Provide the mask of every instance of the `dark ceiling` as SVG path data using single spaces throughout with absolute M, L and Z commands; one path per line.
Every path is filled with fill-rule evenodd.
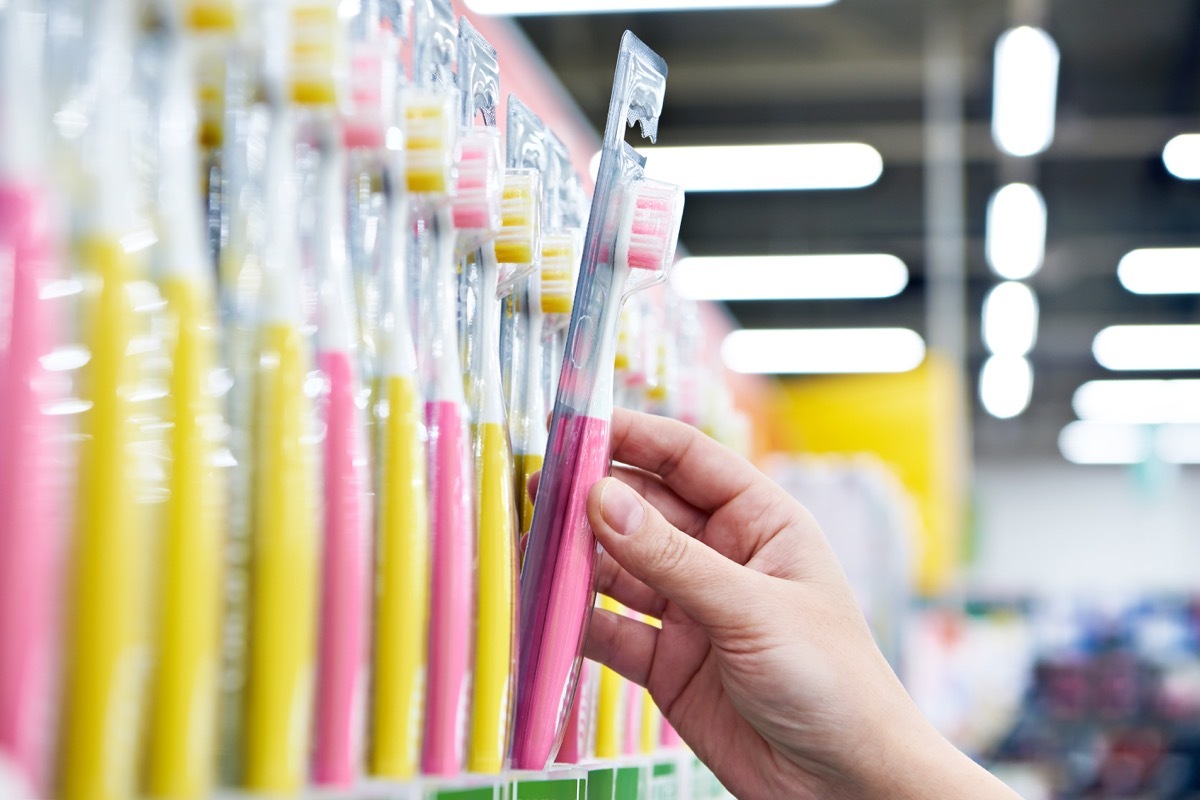
M 1200 244 L 1200 184 L 1175 180 L 1162 167 L 1161 148 L 1172 135 L 1200 127 L 1200 3 L 1175 0 L 1046 0 L 1041 18 L 1061 52 L 1057 133 L 1051 149 L 1032 160 L 1005 159 L 990 140 L 992 49 L 997 36 L 1036 3 L 999 0 L 844 0 L 825 8 L 522 18 L 519 24 L 597 128 L 603 126 L 618 36 L 630 28 L 667 59 L 670 71 L 659 142 L 670 145 L 855 140 L 876 146 L 885 162 L 879 182 L 863 190 L 689 195 L 680 240 L 695 255 L 866 252 L 893 252 L 909 264 L 911 284 L 899 297 L 884 300 L 735 303 L 729 309 L 744 327 L 903 325 L 927 333 L 924 142 L 924 92 L 927 31 L 937 23 L 962 33 L 967 289 L 967 378 L 973 399 L 983 359 L 978 317 L 983 296 L 996 281 L 984 260 L 983 235 L 987 197 L 1011 178 L 1037 183 L 1048 206 L 1047 258 L 1033 282 L 1041 307 L 1039 338 L 1032 356 L 1035 383 L 1031 408 L 1015 420 L 993 420 L 974 402 L 975 445 L 978 456 L 1057 455 L 1056 434 L 1073 416 L 1069 400 L 1084 380 L 1109 376 L 1091 357 L 1091 339 L 1105 324 L 1200 321 L 1198 296 L 1135 296 L 1125 291 L 1115 278 L 1118 259 L 1133 247 Z

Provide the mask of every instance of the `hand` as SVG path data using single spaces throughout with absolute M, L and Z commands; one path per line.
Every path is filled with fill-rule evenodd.
M 877 648 L 839 564 L 816 522 L 798 502 L 740 457 L 685 424 L 618 409 L 613 418 L 613 457 L 622 464 L 590 491 L 587 514 L 603 550 L 596 588 L 632 609 L 661 619 L 662 629 L 596 608 L 586 644 L 586 655 L 645 687 L 674 728 L 731 792 L 742 798 L 1016 798 L 1015 794 L 951 746 L 921 716 Z

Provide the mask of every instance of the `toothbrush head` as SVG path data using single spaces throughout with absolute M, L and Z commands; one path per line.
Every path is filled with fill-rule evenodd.
M 520 272 L 529 272 L 518 267 L 536 264 L 541 254 L 541 203 L 542 195 L 540 171 L 531 169 L 507 169 L 504 176 L 502 202 L 502 225 L 494 243 L 495 255 L 501 267 L 501 283 L 512 282 Z
M 393 59 L 388 58 L 385 41 L 359 41 L 351 45 L 349 81 L 349 107 L 342 119 L 343 142 L 346 148 L 381 151 L 386 147 L 386 130 L 394 112 L 392 101 L 395 93 L 396 69 Z
M 543 314 L 569 316 L 572 309 L 575 277 L 580 261 L 580 247 L 578 237 L 572 232 L 561 232 L 546 235 L 543 239 L 541 254 L 542 258 L 540 274 L 540 305 Z
M 411 193 L 429 195 L 446 194 L 451 186 L 453 159 L 453 146 L 456 130 L 454 97 L 449 93 L 413 87 L 406 90 L 403 99 L 404 139 L 407 189 Z
M 681 187 L 649 179 L 642 179 L 637 182 L 633 195 L 627 202 L 617 240 L 616 262 L 635 269 L 664 274 L 673 263 L 683 208 L 684 193 Z
M 501 146 L 499 130 L 487 127 L 473 127 L 464 130 L 460 135 L 457 148 L 456 171 L 452 201 L 454 227 L 466 237 L 470 249 L 491 237 L 501 228 L 502 220 L 501 196 L 502 190 L 501 165 Z
M 339 98 L 338 81 L 343 51 L 342 41 L 343 33 L 337 10 L 337 4 L 331 0 L 302 0 L 292 7 L 291 16 L 292 32 L 290 90 L 292 101 L 301 106 L 334 106 Z
M 185 15 L 186 28 L 194 32 L 232 32 L 236 30 L 239 18 L 238 4 L 233 0 L 191 0 L 186 4 Z

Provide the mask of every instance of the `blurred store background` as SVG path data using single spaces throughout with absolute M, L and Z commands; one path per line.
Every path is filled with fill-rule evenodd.
M 770 469 L 816 510 L 836 543 L 888 650 L 896 624 L 905 628 L 903 653 L 889 652 L 938 724 L 1031 797 L 1200 797 L 1200 657 L 1197 652 L 1200 541 L 1200 270 L 1200 227 L 1200 128 L 1200 4 L 1183 0 L 854 0 L 720 5 L 779 7 L 652 10 L 659 3 L 598 4 L 609 13 L 564 13 L 583 3 L 473 0 L 472 9 L 536 13 L 513 18 L 595 127 L 603 126 L 612 43 L 626 27 L 637 31 L 671 65 L 659 143 L 662 147 L 798 146 L 753 154 L 702 155 L 675 177 L 690 186 L 680 241 L 690 257 L 726 259 L 681 263 L 674 284 L 684 294 L 720 301 L 743 332 L 803 330 L 723 345 L 729 368 L 764 373 L 771 410 L 764 449 L 804 455 L 768 461 Z M 897 478 L 904 501 L 883 488 L 872 456 Z M 887 571 L 910 578 L 911 607 L 900 601 Z

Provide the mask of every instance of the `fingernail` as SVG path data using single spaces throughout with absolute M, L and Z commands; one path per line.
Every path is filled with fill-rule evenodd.
M 627 535 L 637 531 L 643 523 L 645 513 L 639 497 L 632 489 L 615 479 L 610 479 L 602 491 L 600 502 L 602 517 L 617 533 Z

